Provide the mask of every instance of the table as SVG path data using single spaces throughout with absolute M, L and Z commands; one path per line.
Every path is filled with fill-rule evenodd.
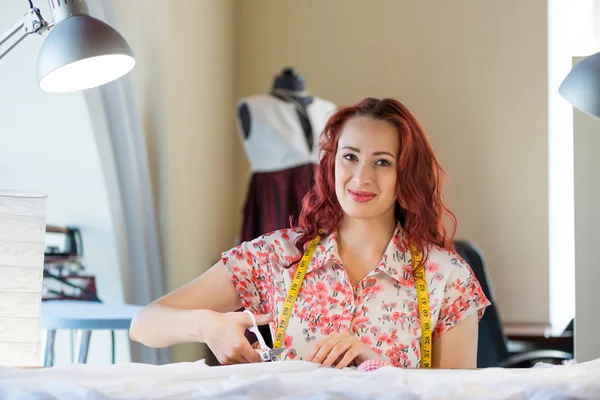
M 62 329 L 81 332 L 76 360 L 80 363 L 86 363 L 89 347 L 90 338 L 92 330 L 128 330 L 134 316 L 141 310 L 142 306 L 126 304 L 108 304 L 97 302 L 61 300 L 42 301 L 41 312 L 41 327 L 48 330 L 44 359 L 44 366 L 52 366 L 54 362 L 54 343 L 57 330 Z M 113 333 L 113 355 L 114 353 L 114 331 Z
M 565 332 L 563 327 L 558 328 L 548 324 L 522 324 L 508 323 L 504 325 L 504 332 L 510 342 L 519 343 L 529 348 L 542 349 L 555 349 L 573 353 L 573 334 L 569 331 Z

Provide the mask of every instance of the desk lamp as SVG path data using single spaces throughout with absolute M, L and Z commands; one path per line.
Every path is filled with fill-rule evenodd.
M 105 23 L 89 15 L 86 0 L 48 0 L 53 19 L 50 23 L 44 20 L 39 9 L 33 6 L 32 1 L 29 0 L 29 9 L 22 19 L 0 37 L 0 60 L 28 35 L 49 33 L 39 52 L 37 66 L 38 84 L 41 89 L 48 92 L 70 92 L 88 89 L 102 85 L 119 78 L 129 72 L 135 66 L 135 59 L 132 51 L 125 39 L 114 29 Z M 5 51 L 1 51 L 4 45 L 9 46 Z

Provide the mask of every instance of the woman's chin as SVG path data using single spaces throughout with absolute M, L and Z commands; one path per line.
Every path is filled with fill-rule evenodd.
M 346 216 L 355 219 L 363 220 L 367 220 L 376 218 L 382 214 L 378 213 L 372 210 L 364 209 L 367 207 L 361 206 L 358 207 L 350 207 L 344 210 Z
M 351 204 L 346 207 L 342 207 L 345 216 L 354 219 L 366 221 L 367 220 L 384 218 L 384 216 L 388 215 L 388 211 L 382 209 L 382 207 L 378 207 L 374 204 L 363 204 L 359 203 L 357 204 Z M 393 217 L 393 209 L 392 207 L 390 215 Z

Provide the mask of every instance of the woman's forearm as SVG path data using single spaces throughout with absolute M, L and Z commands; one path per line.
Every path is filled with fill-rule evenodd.
M 209 323 L 210 317 L 214 312 L 207 310 L 195 310 L 179 309 L 158 303 L 153 303 L 140 311 L 132 321 L 130 328 L 129 335 L 132 340 L 139 342 L 149 347 L 158 348 L 167 347 L 182 343 L 199 342 L 203 342 L 204 331 Z
M 229 277 L 223 262 L 219 261 L 206 272 L 191 282 L 177 289 L 158 299 L 140 311 L 132 321 L 130 329 L 130 338 L 150 347 L 167 347 L 182 343 L 199 342 L 206 343 L 206 338 L 212 336 L 216 320 L 220 313 L 225 313 L 239 309 L 242 305 L 236 290 Z

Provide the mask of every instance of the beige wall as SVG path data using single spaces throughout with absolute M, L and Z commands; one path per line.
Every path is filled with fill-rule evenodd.
M 155 0 L 114 1 L 119 28 L 136 53 L 137 65 L 133 72 L 133 77 L 149 148 L 150 160 L 168 288 L 172 290 L 197 277 L 219 259 L 221 251 L 232 246 L 240 223 L 238 197 L 237 137 L 232 117 L 234 108 L 234 39 L 235 34 L 233 0 L 180 0 L 167 2 Z M 205 347 L 198 345 L 185 345 L 174 348 L 174 361 L 194 360 L 205 357 Z
M 459 220 L 458 237 L 472 240 L 483 250 L 488 262 L 500 312 L 504 320 L 516 322 L 547 322 L 549 318 L 547 116 L 547 6 L 544 0 L 490 2 L 477 0 L 441 1 L 353 0 L 304 0 L 263 0 L 236 2 L 238 61 L 237 67 L 238 97 L 267 91 L 275 74 L 284 66 L 296 66 L 313 93 L 341 104 L 353 103 L 365 96 L 394 97 L 405 103 L 425 126 L 441 162 L 452 179 L 452 185 L 447 191 L 451 206 Z M 241 175 L 247 172 L 247 164 L 241 163 Z

